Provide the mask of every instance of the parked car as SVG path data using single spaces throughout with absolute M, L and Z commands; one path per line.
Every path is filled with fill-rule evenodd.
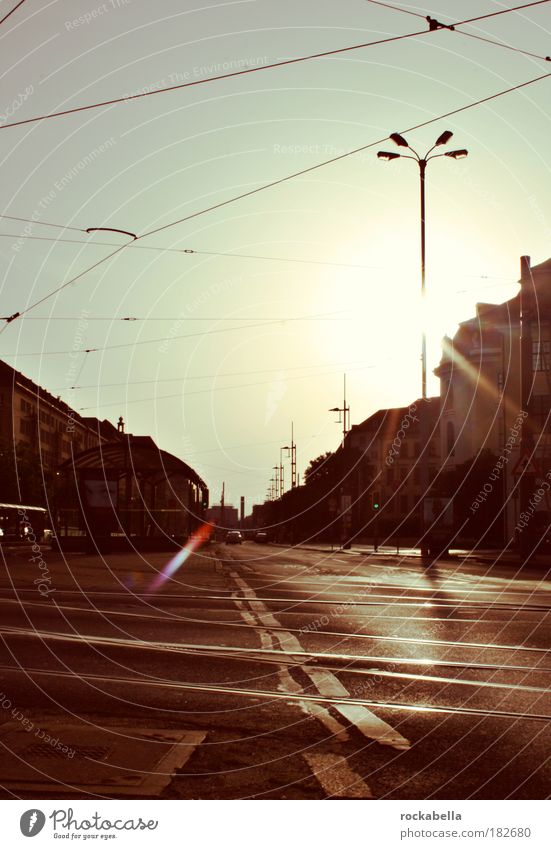
M 259 543 L 264 544 L 268 543 L 268 534 L 265 532 L 257 532 L 255 536 L 255 542 Z
M 227 533 L 225 540 L 226 544 L 241 544 L 243 540 L 242 536 L 240 532 L 236 530 L 232 530 Z

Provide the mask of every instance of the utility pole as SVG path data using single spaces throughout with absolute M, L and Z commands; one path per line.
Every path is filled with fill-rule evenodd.
M 220 504 L 220 526 L 222 530 L 224 529 L 225 515 L 225 482 L 222 483 L 222 488 Z
M 297 467 L 296 444 L 294 441 L 294 424 L 295 423 L 291 422 L 291 487 L 294 489 L 297 485 Z

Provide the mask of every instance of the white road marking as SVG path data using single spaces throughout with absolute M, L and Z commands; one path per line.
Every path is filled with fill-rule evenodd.
M 298 706 L 307 715 L 312 715 L 322 722 L 335 738 L 340 742 L 345 742 L 349 740 L 349 735 L 345 727 L 335 718 L 331 714 L 325 706 L 314 703 L 301 701 Z M 259 633 L 262 648 L 274 649 L 274 645 L 270 636 L 257 622 L 254 615 L 247 610 L 242 600 L 234 599 L 236 605 L 245 621 L 256 628 Z M 277 688 L 281 691 L 298 694 L 302 692 L 301 688 L 291 676 L 287 668 L 279 665 L 279 673 L 280 683 Z
M 365 736 L 369 739 L 373 739 L 383 745 L 387 745 L 400 750 L 410 749 L 410 742 L 389 725 L 370 711 L 366 707 L 357 705 L 348 705 L 340 703 L 333 706 L 339 712 Z M 349 698 L 351 694 L 331 672 L 318 670 L 307 666 L 301 666 L 302 670 L 310 679 L 320 695 L 336 699 Z M 235 573 L 231 572 L 231 576 L 246 597 L 249 605 L 255 612 L 260 622 L 267 627 L 281 627 L 279 622 L 257 598 L 255 593 L 246 582 Z M 283 649 L 291 653 L 295 651 L 304 651 L 302 644 L 294 635 L 286 631 L 280 631 L 273 635 L 279 642 Z
M 360 776 L 349 767 L 345 758 L 331 753 L 327 754 L 303 754 L 304 758 L 328 797 L 335 798 L 360 799 L 372 799 L 373 795 L 369 786 Z

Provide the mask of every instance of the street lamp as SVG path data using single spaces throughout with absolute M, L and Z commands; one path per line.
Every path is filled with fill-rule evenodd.
M 425 227 L 425 173 L 428 162 L 433 159 L 445 156 L 456 160 L 465 158 L 468 154 L 467 149 L 459 149 L 437 153 L 432 153 L 435 149 L 447 144 L 454 134 L 447 129 L 439 136 L 434 144 L 422 157 L 412 148 L 404 137 L 398 133 L 393 133 L 388 137 L 400 148 L 404 148 L 410 151 L 412 155 L 386 151 L 379 151 L 376 156 L 383 161 L 390 161 L 400 158 L 406 158 L 415 161 L 419 167 L 420 181 L 421 254 L 422 345 L 421 363 L 422 367 L 422 399 L 427 400 L 427 361 L 425 311 L 424 307 L 426 287 L 426 250 Z M 420 427 L 421 449 L 424 454 L 421 464 L 421 488 L 424 497 L 428 489 L 429 480 L 428 457 L 428 434 L 426 410 L 422 410 L 420 417 Z M 427 544 L 422 542 L 421 549 L 423 554 L 428 554 Z M 425 532 L 423 510 L 422 512 L 421 526 L 423 530 L 423 539 Z
M 467 149 L 460 149 L 432 154 L 433 150 L 448 143 L 454 134 L 447 129 L 437 139 L 434 145 L 426 153 L 423 158 L 412 148 L 404 137 L 398 133 L 393 133 L 388 137 L 399 147 L 408 149 L 414 155 L 385 151 L 379 151 L 376 156 L 382 161 L 391 161 L 401 157 L 413 160 L 418 164 L 420 176 L 421 243 L 421 290 L 422 304 L 424 304 L 426 285 L 425 213 L 425 175 L 427 163 L 432 159 L 444 156 L 458 160 L 464 158 L 468 155 Z M 426 344 L 426 329 L 423 309 L 422 344 L 422 398 L 427 399 L 427 367 Z
M 282 497 L 284 493 L 284 472 L 283 457 L 282 452 L 287 450 L 287 457 L 289 457 L 292 449 L 290 445 L 285 445 L 280 448 L 280 456 L 279 475 L 279 479 L 280 497 Z
M 329 408 L 328 412 L 335 412 L 339 414 L 339 418 L 337 423 L 343 423 L 343 440 L 342 444 L 344 445 L 345 439 L 350 427 L 350 407 L 347 403 L 346 396 L 346 375 L 343 376 L 343 406 L 339 407 Z M 399 156 L 397 153 L 393 156 Z M 342 419 L 340 418 L 342 413 Z
M 275 498 L 278 499 L 280 494 L 279 492 L 280 472 L 279 465 L 275 465 L 277 466 L 272 467 L 275 473 L 274 478 L 273 477 L 274 482 Z

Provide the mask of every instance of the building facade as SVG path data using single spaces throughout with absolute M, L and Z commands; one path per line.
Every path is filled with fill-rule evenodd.
M 408 406 L 379 410 L 363 422 L 352 427 L 346 437 L 345 446 L 356 454 L 358 467 L 357 506 L 353 521 L 355 527 L 362 529 L 367 521 L 373 525 L 374 502 L 379 505 L 376 509 L 380 532 L 385 534 L 415 536 L 420 532 L 423 490 L 421 462 L 427 462 L 429 486 L 436 482 L 441 467 L 440 454 L 441 449 L 440 426 L 440 398 L 431 398 L 426 400 L 417 400 Z M 420 425 L 421 410 L 425 411 L 427 426 L 427 437 L 422 437 Z M 423 440 L 428 447 L 423 452 Z
M 89 449 L 117 436 L 117 429 L 109 422 L 81 416 L 58 397 L 56 397 L 4 362 L 0 360 L 0 433 L 6 445 L 23 447 L 38 455 L 41 469 L 46 472 L 54 471 L 59 465 L 81 451 Z
M 551 406 L 551 259 L 531 268 L 528 258 L 522 258 L 521 293 L 502 304 L 477 304 L 475 317 L 461 323 L 453 339 L 444 338 L 441 362 L 435 372 L 440 379 L 441 419 L 441 454 L 444 471 L 474 463 L 485 451 L 494 457 L 499 464 L 491 486 L 502 488 L 504 535 L 506 540 L 514 536 L 519 510 L 518 484 L 522 425 L 529 428 L 534 438 L 534 466 L 543 476 L 551 467 L 551 427 L 549 414 Z M 525 337 L 524 368 L 521 355 L 521 311 L 523 312 L 522 331 Z M 527 389 L 521 399 L 521 374 L 524 370 Z M 543 504 L 539 510 L 549 510 L 549 505 Z

